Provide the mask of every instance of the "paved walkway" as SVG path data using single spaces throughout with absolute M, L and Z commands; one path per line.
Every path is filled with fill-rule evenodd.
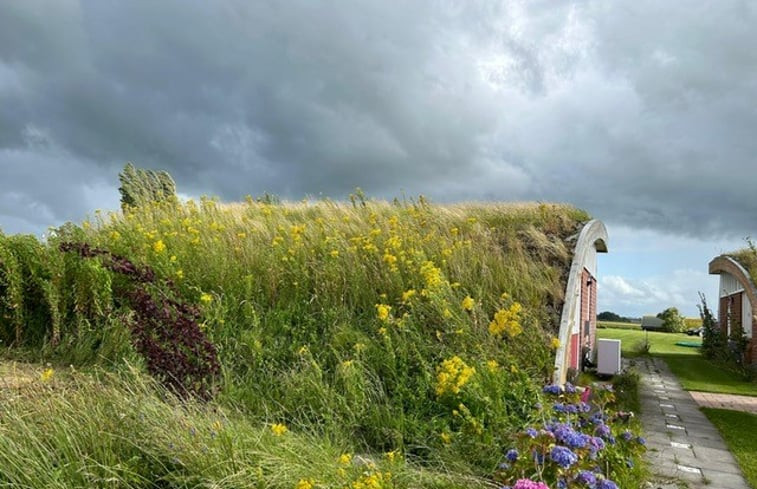
M 699 406 L 711 408 L 716 408 L 740 411 L 757 414 L 757 397 L 738 395 L 689 391 L 690 394 Z
M 735 460 L 728 450 L 717 430 L 699 409 L 689 393 L 682 388 L 663 360 L 654 358 L 642 358 L 635 361 L 642 378 L 640 392 L 642 413 L 641 420 L 647 439 L 649 449 L 647 456 L 653 473 L 660 479 L 685 481 L 690 488 L 705 489 L 750 489 Z M 653 487 L 671 487 L 663 484 L 654 484 Z

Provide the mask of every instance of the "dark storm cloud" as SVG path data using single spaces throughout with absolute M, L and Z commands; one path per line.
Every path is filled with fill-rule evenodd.
M 37 229 L 117 202 L 116 175 L 125 161 L 170 171 L 183 192 L 218 194 L 229 200 L 267 191 L 298 199 L 307 194 L 343 197 L 357 185 L 376 196 L 424 193 L 436 200 L 533 199 L 570 201 L 605 219 L 627 224 L 701 235 L 717 232 L 743 234 L 757 228 L 757 199 L 753 199 L 757 84 L 757 11 L 749 2 L 575 2 L 571 3 L 454 1 L 405 2 L 119 1 L 3 2 L 0 10 L 0 225 L 7 230 Z

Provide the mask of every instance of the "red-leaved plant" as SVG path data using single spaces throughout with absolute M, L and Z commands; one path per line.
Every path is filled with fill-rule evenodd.
M 198 323 L 200 313 L 198 307 L 170 297 L 179 295 L 171 279 L 164 279 L 159 282 L 153 270 L 149 266 L 139 267 L 126 258 L 102 249 L 94 248 L 85 243 L 64 242 L 59 245 L 62 252 L 74 252 L 84 258 L 100 258 L 104 267 L 129 279 L 123 290 L 114 290 L 114 297 L 125 301 L 135 313 L 129 325 L 135 350 L 144 357 L 149 372 L 171 390 L 181 396 L 191 395 L 204 399 L 212 398 L 214 391 L 213 385 L 220 371 L 216 348 L 202 331 Z

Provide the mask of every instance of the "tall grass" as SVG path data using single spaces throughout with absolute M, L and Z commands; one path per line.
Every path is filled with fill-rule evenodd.
M 485 487 L 486 481 L 470 476 L 427 470 L 398 454 L 389 456 L 379 453 L 356 454 L 349 440 L 325 438 L 314 433 L 288 431 L 279 435 L 270 428 L 281 419 L 273 416 L 265 424 L 254 423 L 234 409 L 176 399 L 167 391 L 134 370 L 115 375 L 99 371 L 91 375 L 56 373 L 51 380 L 27 383 L 14 392 L 6 390 L 0 395 L 0 487 L 29 488 L 272 488 L 293 489 L 301 481 L 307 481 L 318 487 L 345 487 L 370 475 L 381 474 L 381 480 L 392 482 L 375 487 L 427 487 L 432 488 Z
M 500 446 L 527 416 L 541 382 L 551 376 L 554 343 L 572 246 L 569 240 L 589 216 L 569 206 L 538 204 L 465 204 L 437 207 L 424 201 L 399 203 L 367 202 L 358 197 L 350 204 L 327 202 L 276 205 L 251 200 L 227 206 L 208 199 L 184 204 L 155 204 L 112 215 L 98 214 L 80 226 L 67 225 L 53 233 L 46 245 L 38 244 L 41 281 L 0 255 L 0 279 L 16 275 L 34 294 L 24 296 L 21 321 L 13 302 L 17 289 L 14 280 L 0 281 L 0 328 L 7 343 L 37 347 L 59 359 L 117 363 L 134 356 L 123 325 L 132 313 L 110 293 L 119 284 L 99 263 L 59 254 L 58 241 L 86 242 L 153 268 L 160 277 L 172 280 L 183 297 L 202 306 L 203 330 L 217 347 L 222 366 L 220 401 L 244 412 L 250 419 L 264 421 L 274 415 L 282 422 L 328 439 L 351 440 L 358 452 L 398 451 L 427 464 L 486 474 L 501 460 Z M 12 250 L 19 237 L 0 237 L 0 245 Z

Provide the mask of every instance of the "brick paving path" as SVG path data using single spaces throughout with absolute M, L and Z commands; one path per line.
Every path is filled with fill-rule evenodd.
M 642 379 L 640 390 L 641 406 L 641 422 L 647 438 L 648 449 L 647 456 L 656 478 L 686 482 L 691 489 L 749 489 L 739 467 L 724 443 L 719 433 L 699 409 L 690 394 L 682 388 L 663 360 L 654 358 L 643 358 L 635 360 Z M 668 487 L 662 481 L 651 487 Z
M 737 395 L 728 394 L 712 393 L 693 391 L 689 391 L 690 394 L 700 407 L 716 408 L 742 411 L 757 414 L 757 397 Z

